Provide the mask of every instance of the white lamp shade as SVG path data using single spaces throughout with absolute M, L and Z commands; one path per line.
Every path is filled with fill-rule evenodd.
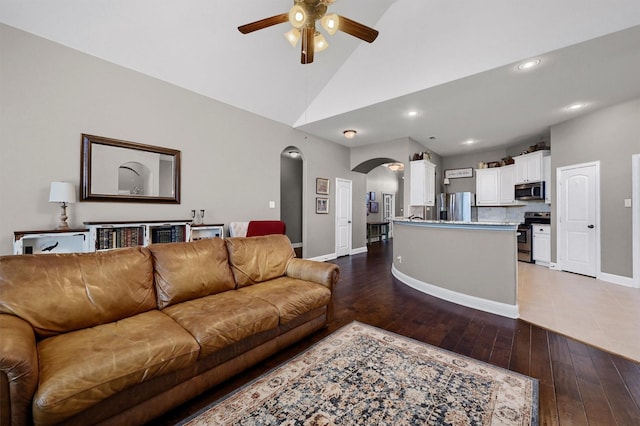
M 326 31 L 331 35 L 333 35 L 337 32 L 339 24 L 339 16 L 336 14 L 326 14 L 321 20 L 321 24 Z
M 76 203 L 76 196 L 75 189 L 73 184 L 69 182 L 51 182 L 49 202 L 57 202 Z
M 286 39 L 289 41 L 293 48 L 294 47 L 295 47 L 297 43 L 301 36 L 301 33 L 299 29 L 293 28 L 292 29 L 284 34 Z
M 314 39 L 314 49 L 316 52 L 320 52 L 324 50 L 328 47 L 328 44 L 325 38 L 318 32 L 316 32 Z
M 289 20 L 291 24 L 294 28 L 301 28 L 307 20 L 306 12 L 300 5 L 296 4 L 289 10 Z

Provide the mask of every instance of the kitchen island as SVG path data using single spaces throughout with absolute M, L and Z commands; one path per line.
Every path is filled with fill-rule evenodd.
M 505 222 L 463 222 L 412 220 L 397 217 L 394 222 L 392 274 L 403 283 L 423 292 L 445 300 L 488 312 L 512 318 L 519 317 L 517 298 L 517 223 Z

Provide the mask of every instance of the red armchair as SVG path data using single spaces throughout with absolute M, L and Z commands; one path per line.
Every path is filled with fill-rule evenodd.
M 286 228 L 286 224 L 282 221 L 275 221 L 265 220 L 261 221 L 250 221 L 248 225 L 246 237 L 259 236 L 275 234 L 285 234 Z

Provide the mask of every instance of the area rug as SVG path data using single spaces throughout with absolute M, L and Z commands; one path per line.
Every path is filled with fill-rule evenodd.
M 538 425 L 538 383 L 535 379 L 478 361 L 359 322 L 353 322 L 336 331 L 296 357 L 262 376 L 181 423 L 187 425 L 417 425 Z

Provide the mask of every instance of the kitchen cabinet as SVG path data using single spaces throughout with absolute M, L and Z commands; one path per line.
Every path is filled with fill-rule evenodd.
M 547 156 L 543 158 L 543 178 L 545 185 L 545 204 L 551 204 L 552 191 L 551 184 L 551 156 Z
M 542 181 L 544 176 L 543 167 L 543 158 L 550 155 L 550 150 L 542 150 L 514 157 L 516 169 L 516 179 L 515 183 L 517 184 Z
M 551 259 L 551 226 L 546 224 L 532 224 L 533 232 L 533 259 L 534 263 L 549 267 Z
M 476 206 L 495 206 L 500 204 L 500 195 L 499 168 L 489 168 L 485 169 L 476 169 Z
M 514 197 L 514 190 L 516 170 L 515 165 L 511 165 L 497 168 L 476 169 L 476 206 L 503 206 L 518 205 Z
M 516 172 L 516 165 L 509 165 L 497 169 L 499 172 L 500 198 L 500 205 L 511 205 L 516 204 L 514 186 L 515 186 Z
M 432 163 L 426 160 L 410 161 L 410 201 L 409 205 L 422 206 L 435 206 L 435 170 L 436 166 Z

